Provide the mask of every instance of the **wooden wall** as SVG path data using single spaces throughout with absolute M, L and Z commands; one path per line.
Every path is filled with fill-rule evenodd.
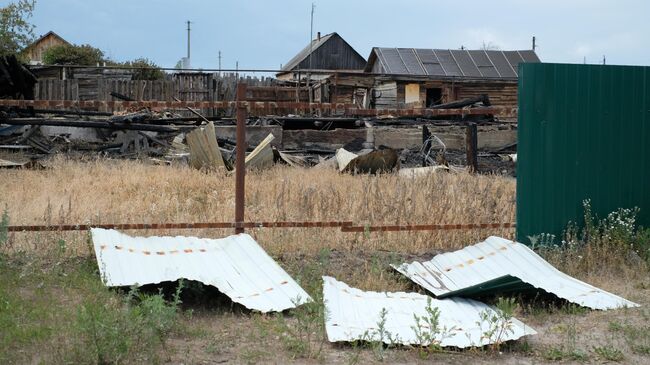
M 476 97 L 483 94 L 487 94 L 493 106 L 500 107 L 517 107 L 517 94 L 518 86 L 516 81 L 474 81 L 470 82 L 454 81 L 395 81 L 387 80 L 379 81 L 374 87 L 375 105 L 377 109 L 388 108 L 425 107 L 426 95 L 427 88 L 440 88 L 442 92 L 442 103 Z M 420 84 L 420 100 L 409 103 L 406 103 L 406 86 L 415 83 Z
M 480 96 L 482 94 L 487 94 L 493 106 L 502 107 L 517 107 L 518 97 L 518 86 L 516 82 L 509 83 L 486 83 L 464 84 L 457 84 L 456 93 L 458 99 L 463 99 Z
M 68 44 L 64 40 L 53 34 L 48 34 L 45 38 L 41 39 L 38 43 L 31 46 L 26 50 L 26 54 L 28 58 L 31 62 L 35 62 L 40 63 L 42 62 L 43 53 L 49 48 L 53 46 Z

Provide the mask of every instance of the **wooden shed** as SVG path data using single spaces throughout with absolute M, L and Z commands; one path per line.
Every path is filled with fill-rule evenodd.
M 347 42 L 338 34 L 334 32 L 321 37 L 319 32 L 316 38 L 282 67 L 282 71 L 275 76 L 282 80 L 289 80 L 298 79 L 300 70 L 308 70 L 355 71 L 362 72 L 366 64 L 366 60 Z M 318 78 L 318 75 L 313 75 L 312 79 Z M 307 74 L 303 71 L 302 76 Z
M 493 106 L 515 108 L 517 104 L 518 63 L 531 62 L 541 62 L 533 50 L 508 51 L 494 50 L 456 50 L 397 48 L 380 48 L 376 47 L 372 49 L 364 72 L 375 76 L 371 99 L 371 106 L 379 108 L 430 107 L 435 105 L 487 94 Z
M 43 53 L 48 49 L 53 46 L 64 45 L 70 45 L 70 43 L 68 42 L 53 31 L 50 31 L 26 47 L 23 52 L 27 57 L 30 64 L 34 65 L 38 65 L 43 64 Z

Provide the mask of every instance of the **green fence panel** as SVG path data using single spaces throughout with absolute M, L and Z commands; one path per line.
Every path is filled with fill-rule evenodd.
M 568 222 L 583 223 L 583 200 L 590 198 L 593 212 L 600 218 L 619 208 L 640 207 L 639 224 L 650 227 L 650 155 L 650 67 L 530 63 L 519 65 L 519 107 L 517 173 L 517 240 L 530 245 L 530 238 L 543 233 L 555 235 L 558 242 Z

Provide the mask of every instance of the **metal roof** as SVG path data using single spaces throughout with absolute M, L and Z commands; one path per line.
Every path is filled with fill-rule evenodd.
M 535 289 L 540 289 L 570 302 L 594 309 L 603 310 L 622 307 L 637 307 L 637 304 L 578 280 L 559 271 L 525 245 L 499 237 L 492 236 L 486 240 L 458 251 L 437 255 L 431 261 L 407 263 L 397 266 L 392 265 L 396 270 L 410 278 L 414 282 L 440 298 L 455 296 L 470 296 Z
M 103 282 L 108 286 L 125 286 L 151 284 L 182 279 L 195 280 L 217 288 L 236 302 L 250 309 L 263 312 L 280 311 L 297 306 L 311 300 L 310 296 L 247 234 L 234 235 L 221 239 L 208 239 L 181 236 L 171 237 L 132 237 L 115 230 L 92 228 L 91 232 L 95 252 Z
M 518 78 L 518 64 L 525 62 L 541 62 L 533 50 L 508 51 L 492 50 L 454 50 L 432 49 L 398 48 L 387 48 L 375 47 L 372 51 L 365 69 L 366 73 L 372 71 L 374 63 L 378 61 L 384 74 L 448 77 L 483 78 L 510 79 Z
M 439 327 L 448 329 L 436 335 L 436 339 L 442 347 L 451 346 L 461 348 L 491 344 L 495 339 L 485 338 L 484 333 L 491 325 L 481 320 L 480 314 L 485 311 L 495 312 L 489 305 L 469 299 L 455 298 L 439 300 L 418 293 L 361 291 L 331 277 L 323 277 L 323 294 L 327 312 L 326 331 L 330 342 L 363 340 L 368 341 L 382 341 L 389 344 L 400 344 L 429 345 L 418 338 L 414 330 L 416 324 L 414 316 L 427 317 L 428 298 L 431 302 L 431 307 L 439 309 Z M 514 340 L 526 335 L 536 334 L 535 330 L 512 317 L 509 324 L 512 330 L 505 333 L 500 341 Z M 378 333 L 378 325 L 382 309 L 386 309 L 384 328 L 391 336 L 392 340 Z

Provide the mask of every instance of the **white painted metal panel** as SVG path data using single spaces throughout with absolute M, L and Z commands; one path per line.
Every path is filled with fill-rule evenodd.
M 126 286 L 152 284 L 181 279 L 195 280 L 216 287 L 234 301 L 243 305 L 247 308 L 264 312 L 285 310 L 312 300 L 308 294 L 247 234 L 234 235 L 221 239 L 206 239 L 194 237 L 132 237 L 117 231 L 93 228 L 91 232 L 95 251 L 102 279 L 107 286 Z
M 637 304 L 588 284 L 565 274 L 555 268 L 524 244 L 493 236 L 486 240 L 458 251 L 437 255 L 431 261 L 407 263 L 393 267 L 419 285 L 439 297 L 446 297 L 454 295 L 462 295 L 461 291 L 484 284 L 484 293 L 499 291 L 487 282 L 511 276 L 535 288 L 540 289 L 576 304 L 590 308 L 604 310 L 623 307 L 637 307 Z
M 341 173 L 353 159 L 354 159 L 359 156 L 342 148 L 338 148 L 336 152 L 335 157 L 338 164 L 338 168 Z
M 427 316 L 428 299 L 431 299 L 431 306 L 439 309 L 439 326 L 446 329 L 436 335 L 435 339 L 442 347 L 451 346 L 461 348 L 486 345 L 495 342 L 495 338 L 490 339 L 484 335 L 491 325 L 481 320 L 480 315 L 484 310 L 494 314 L 494 309 L 483 303 L 464 298 L 435 299 L 418 293 L 361 291 L 331 277 L 323 277 L 323 292 L 327 315 L 326 322 L 326 332 L 330 342 L 363 340 L 368 341 L 381 341 L 388 344 L 419 345 L 429 345 L 418 338 L 414 330 L 416 324 L 414 316 Z M 508 331 L 498 340 L 502 342 L 517 339 L 523 336 L 535 334 L 537 332 L 513 317 L 507 324 Z M 378 330 L 382 308 L 386 310 L 384 329 L 390 334 L 391 340 L 386 336 L 380 336 Z

